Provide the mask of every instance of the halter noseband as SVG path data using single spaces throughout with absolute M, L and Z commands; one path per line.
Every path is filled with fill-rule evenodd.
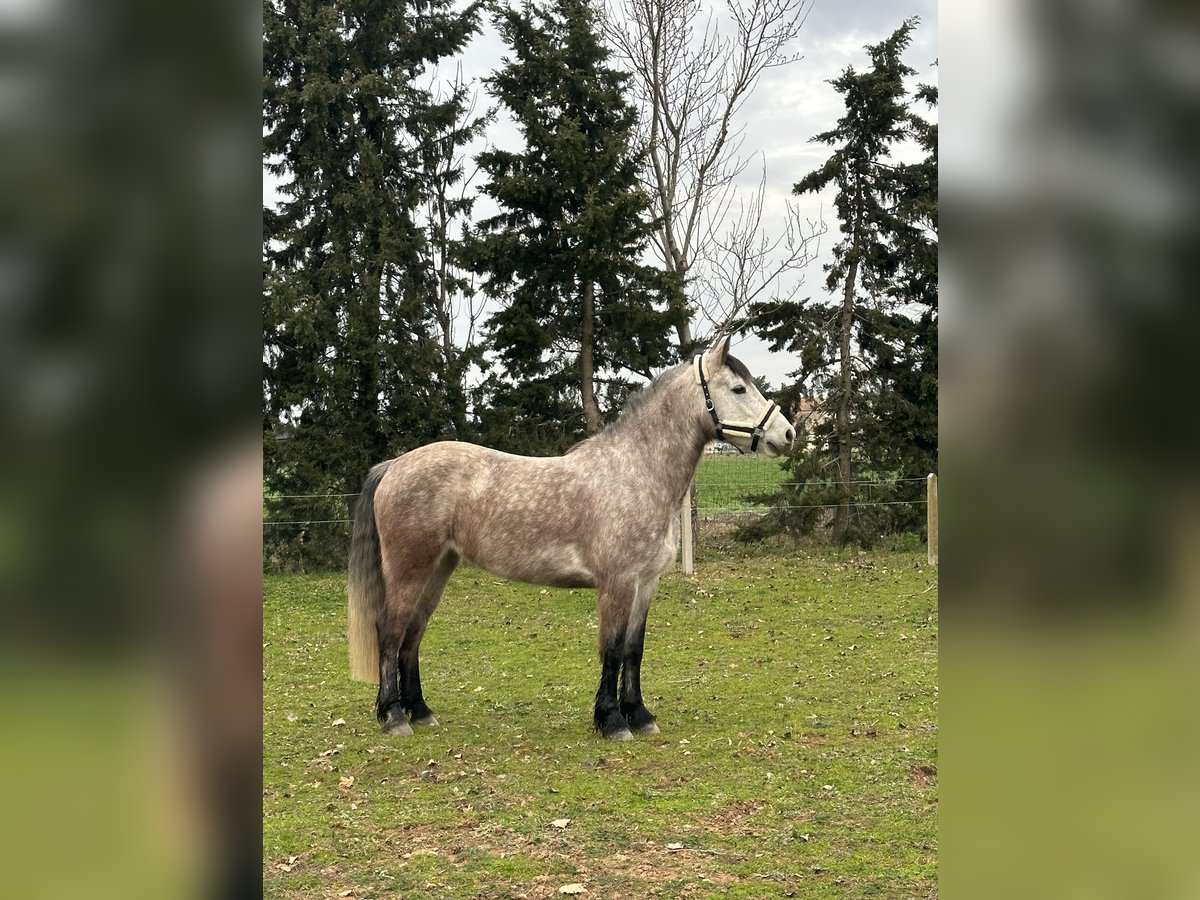
M 696 354 L 693 358 L 693 367 L 697 381 L 703 389 L 705 405 L 714 425 L 717 439 L 725 441 L 725 431 L 737 432 L 750 437 L 750 451 L 755 452 L 760 440 L 764 435 L 767 424 L 776 415 L 780 413 L 780 409 L 776 403 L 768 401 L 766 410 L 757 425 L 738 422 L 722 422 L 716 413 L 704 372 L 702 354 Z M 740 453 L 744 452 L 735 442 L 727 441 Z

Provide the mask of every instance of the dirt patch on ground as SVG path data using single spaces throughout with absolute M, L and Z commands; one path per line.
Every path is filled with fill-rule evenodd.
M 711 855 L 684 850 L 671 851 L 653 844 L 617 852 L 599 859 L 590 858 L 582 865 L 575 858 L 563 857 L 574 865 L 578 873 L 569 879 L 584 885 L 592 896 L 651 897 L 696 897 L 709 895 L 714 887 L 723 887 L 739 883 L 740 879 L 728 872 L 720 871 L 720 862 Z M 559 888 L 564 882 L 564 876 L 540 875 L 525 888 L 513 893 L 513 897 L 528 900 L 543 900 L 560 897 Z
M 727 806 L 714 815 L 701 821 L 701 825 L 710 831 L 721 834 L 733 834 L 758 835 L 759 831 L 745 821 L 767 805 L 764 801 L 738 801 Z
M 805 747 L 814 746 L 821 746 L 829 743 L 829 739 L 827 736 L 813 733 L 803 733 L 795 739 L 798 744 Z
M 601 857 L 581 857 L 577 846 L 567 836 L 533 840 L 513 832 L 477 831 L 472 837 L 472 852 L 482 851 L 501 857 L 520 857 L 569 865 L 578 874 L 568 877 L 561 875 L 541 875 L 512 893 L 512 897 L 539 900 L 560 897 L 559 889 L 564 883 L 575 882 L 583 884 L 592 896 L 608 896 L 611 891 L 618 891 L 612 896 L 631 897 L 675 896 L 686 897 L 707 895 L 715 887 L 736 884 L 741 879 L 722 870 L 722 856 L 709 851 L 684 847 L 672 849 L 665 845 L 648 841 Z
M 936 766 L 926 765 L 913 765 L 910 771 L 913 787 L 920 791 L 924 791 L 928 789 L 935 783 L 937 772 Z

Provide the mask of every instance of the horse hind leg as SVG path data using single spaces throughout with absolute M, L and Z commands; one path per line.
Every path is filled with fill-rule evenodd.
M 413 725 L 434 726 L 439 724 L 423 697 L 419 666 L 419 648 L 429 620 L 440 602 L 445 586 L 460 560 L 459 554 L 451 549 L 444 554 L 427 580 L 406 631 L 399 652 L 399 681 L 401 706 L 409 713 Z
M 640 672 L 643 653 L 647 615 L 651 599 L 657 587 L 658 578 L 645 585 L 639 585 L 624 636 L 624 656 L 621 676 L 620 709 L 632 730 L 646 734 L 658 734 L 659 730 L 655 717 L 645 706 L 641 691 Z
M 385 602 L 377 620 L 380 679 L 375 711 L 386 733 L 396 735 L 412 735 L 401 692 L 400 671 L 402 650 L 410 627 L 423 621 L 419 613 L 426 586 L 437 567 L 440 557 L 435 550 L 415 557 L 410 554 L 390 555 L 385 545 L 383 559 Z
M 412 729 L 402 707 L 398 680 L 400 651 L 413 608 L 420 594 L 422 583 L 409 579 L 388 584 L 385 605 L 378 618 L 377 625 L 380 676 L 376 705 L 376 713 L 386 733 L 396 735 L 412 735 Z
M 379 693 L 376 699 L 376 712 L 385 732 L 402 736 L 413 733 L 413 727 L 408 724 L 400 693 L 400 653 L 413 611 L 419 599 L 424 580 L 418 581 L 414 577 L 401 581 L 393 581 L 388 584 L 388 594 L 376 627 L 379 637 Z

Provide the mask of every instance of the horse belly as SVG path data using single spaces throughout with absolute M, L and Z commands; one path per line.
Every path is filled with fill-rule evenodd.
M 595 580 L 578 549 L 572 545 L 534 545 L 516 546 L 502 539 L 485 545 L 463 548 L 464 554 L 470 562 L 494 574 L 516 581 L 555 587 L 595 587 Z
M 487 571 L 517 581 L 557 587 L 593 587 L 596 580 L 580 543 L 587 538 L 581 516 L 583 507 L 577 481 L 564 476 L 558 459 L 528 459 L 498 455 L 482 477 L 466 484 L 457 496 L 453 519 L 453 536 L 464 558 Z

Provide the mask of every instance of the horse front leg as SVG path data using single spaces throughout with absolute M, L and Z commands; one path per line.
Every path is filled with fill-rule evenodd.
M 658 578 L 646 585 L 639 587 L 626 630 L 624 644 L 624 658 L 622 667 L 620 709 L 632 731 L 650 734 L 660 733 L 655 717 L 645 706 L 641 691 L 640 674 L 647 617 L 650 601 L 658 585 Z
M 625 653 L 626 634 L 635 593 L 631 586 L 605 586 L 599 590 L 599 643 L 601 674 L 594 707 L 594 727 L 607 739 L 621 741 L 632 740 L 629 724 L 622 713 L 618 699 L 618 681 Z

